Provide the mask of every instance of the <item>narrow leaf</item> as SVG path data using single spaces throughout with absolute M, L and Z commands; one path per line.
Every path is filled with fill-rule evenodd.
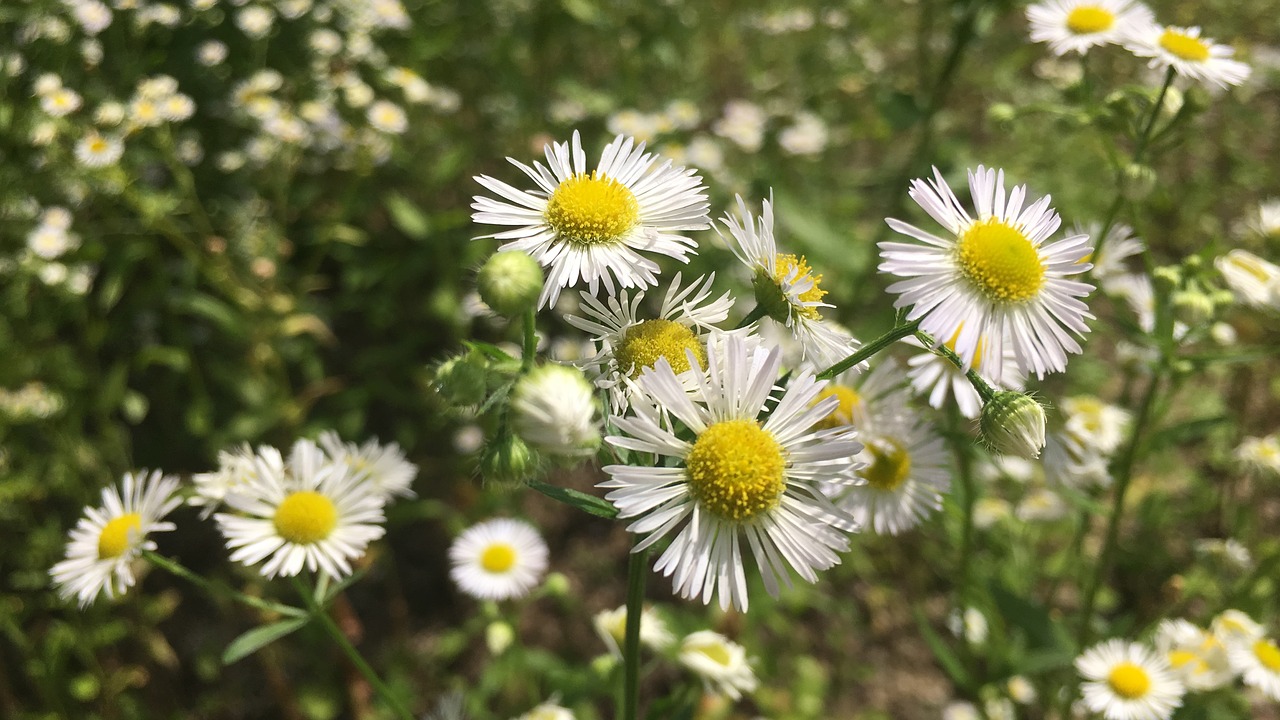
M 969 688 L 971 681 L 963 664 L 952 650 L 935 632 L 922 612 L 916 607 L 914 613 L 920 633 L 923 637 L 941 666 L 952 680 L 954 684 L 961 688 Z
M 575 490 L 552 485 L 536 480 L 531 480 L 528 484 L 534 489 L 558 501 L 575 507 L 589 514 L 604 518 L 611 519 L 616 517 L 618 513 L 617 509 L 609 502 L 600 498 Z
M 227 646 L 222 655 L 222 661 L 224 665 L 229 665 L 255 653 L 267 645 L 296 631 L 308 623 L 309 617 L 286 619 L 252 629 L 240 635 Z

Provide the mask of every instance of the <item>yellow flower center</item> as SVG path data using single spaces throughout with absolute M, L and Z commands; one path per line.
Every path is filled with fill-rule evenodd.
M 1037 250 L 1022 232 L 998 219 L 992 218 L 974 224 L 962 235 L 956 246 L 957 260 L 961 274 L 972 283 L 989 299 L 1004 302 L 1021 302 L 1035 297 L 1043 285 L 1045 269 Z
M 666 358 L 675 373 L 688 371 L 691 367 L 685 350 L 692 351 L 699 367 L 705 367 L 706 359 L 705 350 L 691 329 L 673 321 L 662 319 L 655 319 L 642 322 L 626 330 L 624 338 L 614 352 L 619 369 L 633 378 L 638 376 L 643 368 L 654 366 L 660 358 Z
M 480 559 L 481 566 L 487 571 L 493 573 L 505 573 L 513 567 L 516 561 L 516 551 L 511 545 L 504 543 L 496 543 L 485 548 Z
M 910 474 L 911 460 L 909 452 L 898 442 L 891 438 L 881 438 L 867 444 L 867 449 L 872 459 L 871 463 L 859 472 L 870 486 L 880 491 L 894 491 L 904 483 Z
M 560 238 L 578 246 L 589 247 L 594 245 L 615 243 L 639 222 L 639 203 L 631 190 L 622 183 L 593 171 L 591 175 L 579 174 L 562 182 L 549 198 L 545 213 L 546 222 L 555 230 Z
M 852 424 L 856 414 L 860 414 L 863 403 L 860 395 L 854 388 L 837 384 L 831 384 L 826 387 L 815 400 L 814 405 L 830 397 L 836 397 L 839 404 L 824 418 L 817 423 L 817 428 L 837 428 Z
M 760 427 L 754 420 L 723 420 L 712 425 L 700 434 L 686 458 L 686 475 L 691 494 L 704 509 L 726 520 L 747 521 L 777 506 L 786 487 L 785 476 L 786 460 L 781 447 L 771 434 Z
M 1131 700 L 1141 698 L 1150 690 L 1151 680 L 1146 670 L 1134 663 L 1125 662 L 1117 665 L 1112 669 L 1107 678 L 1107 682 L 1113 692 L 1123 698 Z
M 128 513 L 113 519 L 106 524 L 100 534 L 98 544 L 98 554 L 100 559 L 112 559 L 120 556 L 130 548 L 130 535 L 134 534 L 135 538 L 141 534 L 141 516 L 136 513 Z
M 803 281 L 807 277 L 812 280 L 812 287 L 796 296 L 802 302 L 821 302 L 827 292 L 819 287 L 823 276 L 814 274 L 803 256 L 778 253 L 775 259 L 774 281 L 780 285 L 785 280 L 794 272 L 793 284 Z M 794 309 L 812 319 L 816 319 L 820 316 L 816 307 L 798 306 Z
M 337 511 L 332 501 L 323 494 L 313 491 L 298 491 L 290 494 L 278 506 L 273 519 L 276 530 L 283 539 L 296 544 L 311 544 L 328 538 L 337 523 Z
M 1102 32 L 1111 28 L 1115 20 L 1114 14 L 1107 10 L 1097 6 L 1084 5 L 1074 8 L 1068 15 L 1066 23 L 1069 30 L 1076 34 L 1090 34 Z
M 100 137 L 95 137 L 89 141 L 88 147 L 91 153 L 96 154 L 103 154 L 108 148 L 108 142 L 104 139 Z
M 972 367 L 977 368 L 981 368 L 983 355 L 983 350 L 985 343 L 984 339 L 980 337 L 975 348 L 972 360 Z M 956 344 L 965 324 L 961 322 L 956 331 L 949 340 L 944 343 L 952 352 L 956 352 Z
M 1280 673 L 1280 650 L 1275 643 L 1265 639 L 1262 639 L 1255 642 L 1253 649 L 1254 654 L 1262 665 L 1274 673 Z
M 1170 29 L 1166 29 L 1160 37 L 1159 43 L 1162 48 L 1181 59 L 1194 62 L 1205 62 L 1210 56 L 1210 46 L 1200 39 L 1187 34 Z
M 1168 653 L 1168 660 L 1170 665 L 1173 669 L 1178 670 L 1189 667 L 1191 673 L 1198 675 L 1208 671 L 1208 665 L 1201 657 L 1192 652 L 1184 650 L 1173 650 Z
M 714 645 L 710 645 L 700 648 L 700 652 L 712 660 L 721 665 L 727 667 L 730 665 L 732 660 L 727 648 L 719 644 Z

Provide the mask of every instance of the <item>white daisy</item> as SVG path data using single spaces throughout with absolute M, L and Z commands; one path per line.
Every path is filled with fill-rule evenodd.
M 73 90 L 64 87 L 60 87 L 40 97 L 41 107 L 44 112 L 53 117 L 63 117 L 79 109 L 83 102 L 81 96 Z
M 1153 14 L 1145 5 L 1129 0 L 1047 0 L 1028 7 L 1026 12 L 1030 28 L 1030 37 L 1033 42 L 1047 42 L 1054 53 L 1059 56 L 1072 52 L 1084 54 L 1092 47 L 1123 42 L 1136 30 L 1153 22 Z
M 384 133 L 401 134 L 408 129 L 408 119 L 404 110 L 394 103 L 386 100 L 379 100 L 372 103 L 367 110 L 366 117 L 372 127 Z
M 156 544 L 148 538 L 151 533 L 174 530 L 175 525 L 162 519 L 182 502 L 176 495 L 179 483 L 177 478 L 164 475 L 159 471 L 126 473 L 119 488 L 114 486 L 102 489 L 102 506 L 86 508 L 85 515 L 69 533 L 65 559 L 52 567 L 50 575 L 62 599 L 76 597 L 80 608 L 88 607 L 102 591 L 110 598 L 123 595 L 136 581 L 130 565 L 146 550 L 156 550 Z
M 1124 440 L 1132 418 L 1131 413 L 1123 408 L 1106 403 L 1094 396 L 1081 395 L 1067 398 L 1062 401 L 1061 407 L 1066 419 L 1065 430 L 1076 438 L 1084 445 L 1095 449 L 1103 455 L 1109 455 L 1115 452 Z
M 258 474 L 228 491 L 224 499 L 226 506 L 242 514 L 218 513 L 215 519 L 232 552 L 230 559 L 251 566 L 266 560 L 260 572 L 268 578 L 298 575 L 305 566 L 339 580 L 352 572 L 350 561 L 362 557 L 368 544 L 384 535 L 383 501 L 360 475 L 349 472 L 345 465 L 331 462 L 315 444 L 307 440 L 298 440 L 291 451 L 286 469 L 273 467 L 268 463 L 257 463 Z
M 1262 474 L 1273 475 L 1280 475 L 1280 436 L 1273 434 L 1262 437 L 1247 437 L 1242 440 L 1233 453 L 1236 460 L 1241 466 L 1250 471 Z
M 1083 703 L 1093 712 L 1104 714 L 1107 720 L 1168 720 L 1180 705 L 1185 688 L 1175 677 L 1167 661 L 1145 646 L 1118 639 L 1111 639 L 1097 645 L 1084 652 L 1075 662 L 1076 670 L 1088 681 L 1082 684 Z
M 27 235 L 27 246 L 32 253 L 45 260 L 52 260 L 77 248 L 80 243 L 78 236 L 62 228 L 43 222 Z
M 646 294 L 638 291 L 633 299 L 625 289 L 618 297 L 609 296 L 602 301 L 584 291 L 580 308 L 585 318 L 566 314 L 565 319 L 569 324 L 590 334 L 600 346 L 599 353 L 582 364 L 595 368 L 597 386 L 610 389 L 613 412 L 622 412 L 626 407 L 627 385 L 622 378 L 636 378 L 644 368 L 653 367 L 658 358 L 665 358 L 679 375 L 693 368 L 685 351 L 690 352 L 698 370 L 706 365 L 706 334 L 726 319 L 734 301 L 727 291 L 717 299 L 711 299 L 714 275 L 696 280 L 686 288 L 680 289 L 681 274 L 677 273 L 668 290 L 655 319 L 638 320 L 640 306 Z
M 836 498 L 837 504 L 852 515 L 860 524 L 870 526 L 876 534 L 896 535 L 917 525 L 942 507 L 942 495 L 949 490 L 949 459 L 944 443 L 931 424 L 904 406 L 871 417 L 861 430 L 860 437 L 866 446 L 857 458 L 865 464 L 856 472 L 863 484 L 848 488 Z
M 758 681 L 742 646 L 715 632 L 705 630 L 690 634 L 682 640 L 678 658 L 681 664 L 699 676 L 708 692 L 737 700 L 745 693 L 754 692 L 758 686 Z
M 1114 279 L 1125 275 L 1128 271 L 1125 260 L 1141 253 L 1145 248 L 1144 242 L 1135 236 L 1131 227 L 1122 223 L 1117 223 L 1108 230 L 1105 239 L 1099 239 L 1096 252 L 1085 259 L 1093 263 L 1092 276 L 1106 292 L 1111 293 L 1109 285 Z M 1102 226 L 1097 223 L 1092 223 L 1087 226 L 1074 225 L 1072 235 L 1084 234 L 1097 238 Z
M 1222 612 L 1211 621 L 1211 630 L 1216 638 L 1225 645 L 1229 646 L 1237 644 L 1250 644 L 1264 637 L 1264 631 L 1261 625 L 1244 612 L 1234 609 L 1229 609 Z
M 82 165 L 92 168 L 98 168 L 113 165 L 122 157 L 124 149 L 123 144 L 118 138 L 101 135 L 95 131 L 91 131 L 78 141 L 75 147 L 75 156 Z
M 1137 56 L 1151 58 L 1148 67 L 1161 69 L 1171 67 L 1180 75 L 1198 81 L 1212 84 L 1224 89 L 1229 86 L 1242 84 L 1250 74 L 1250 66 L 1231 59 L 1235 49 L 1229 46 L 1216 44 L 1212 39 L 1201 37 L 1201 28 L 1195 27 L 1162 26 L 1152 23 L 1136 31 L 1124 45 Z
M 228 451 L 218 451 L 218 468 L 214 471 L 194 474 L 192 478 L 196 493 L 188 499 L 188 504 L 197 507 L 203 507 L 203 517 L 208 517 L 220 506 L 229 492 L 261 477 L 285 474 L 284 459 L 278 450 L 264 445 L 255 452 L 247 443 Z
M 727 213 L 721 220 L 734 240 L 729 244 L 735 255 L 754 273 L 753 282 L 756 301 L 770 319 L 785 325 L 802 346 L 804 360 L 822 369 L 837 363 L 855 351 L 860 344 L 847 333 L 832 323 L 823 320 L 818 308 L 833 306 L 822 301 L 827 292 L 819 287 L 823 276 L 814 273 L 804 257 L 779 252 L 775 238 L 773 203 L 769 200 L 763 201 L 761 217 L 754 218 L 741 196 L 737 196 L 738 217 Z
M 547 568 L 549 551 L 537 530 L 524 521 L 506 518 L 498 518 L 474 525 L 459 535 L 450 548 L 449 554 L 452 565 L 451 578 L 465 593 L 479 599 L 490 600 L 502 600 L 523 597 L 538 585 Z
M 1175 675 L 1190 691 L 1201 692 L 1223 687 L 1230 683 L 1234 677 L 1225 647 L 1214 635 L 1183 619 L 1163 620 L 1157 629 L 1154 641 L 1157 650 L 1164 654 Z
M 616 448 L 674 458 L 675 467 L 615 465 L 604 467 L 611 479 L 600 484 L 623 518 L 635 518 L 627 530 L 648 536 L 635 546 L 638 552 L 679 530 L 654 567 L 673 580 L 675 592 L 688 599 L 700 597 L 705 604 L 718 592 L 721 608 L 747 609 L 746 579 L 743 567 L 744 540 L 760 569 L 767 591 L 776 596 L 780 584 L 790 585 L 788 565 L 808 582 L 816 582 L 816 572 L 836 565 L 855 523 L 822 493 L 823 484 L 838 490 L 852 484 L 853 457 L 861 448 L 850 428 L 814 429 L 839 403 L 834 397 L 814 403 L 825 384 L 805 370 L 795 375 L 777 398 L 772 393 L 780 371 L 779 351 L 749 350 L 742 339 L 732 335 L 708 348 L 708 372 L 696 374 L 697 388 L 690 394 L 665 359 L 639 377 L 630 416 L 612 419 L 623 435 L 605 439 Z M 771 413 L 761 421 L 762 411 L 775 402 Z
M 1232 666 L 1241 676 L 1246 686 L 1257 688 L 1265 696 L 1274 701 L 1280 702 L 1280 647 L 1274 639 L 1261 637 L 1251 642 L 1231 644 L 1228 648 L 1227 653 Z
M 1084 443 L 1074 435 L 1066 432 L 1054 432 L 1047 436 L 1041 460 L 1047 482 L 1053 485 L 1060 485 L 1077 489 L 1085 489 L 1095 487 L 1108 487 L 1111 482 L 1107 459 L 1097 448 Z
M 1058 493 L 1049 488 L 1041 487 L 1029 491 L 1018 504 L 1015 510 L 1015 517 L 1024 522 L 1052 522 L 1063 519 L 1067 515 L 1069 508 Z
M 601 611 L 593 617 L 593 624 L 598 635 L 607 646 L 614 657 L 623 658 L 622 649 L 625 639 L 625 629 L 627 616 L 626 607 L 622 606 L 612 610 Z M 675 639 L 664 620 L 651 608 L 644 608 L 641 613 L 640 636 L 641 644 L 655 651 L 661 652 L 672 645 Z
M 601 433 L 597 405 L 592 386 L 579 370 L 561 365 L 547 364 L 535 368 L 520 379 L 511 394 L 510 408 L 516 433 L 531 446 L 546 453 L 568 457 L 591 456 L 599 446 Z
M 570 710 L 553 702 L 549 701 L 541 704 L 535 707 L 528 712 L 514 719 L 515 720 L 575 720 L 575 714 Z
M 909 392 L 903 379 L 901 366 L 891 358 L 878 363 L 870 372 L 863 373 L 854 368 L 838 375 L 831 380 L 818 396 L 818 400 L 836 396 L 838 404 L 827 417 L 818 422 L 818 426 L 826 428 L 849 426 L 860 429 L 867 425 L 875 416 L 899 411 L 909 403 Z
M 585 281 L 594 296 L 601 283 L 613 295 L 616 282 L 621 288 L 655 286 L 659 265 L 638 251 L 657 253 L 685 262 L 697 243 L 678 232 L 709 228 L 706 197 L 697 172 L 673 166 L 629 139 L 619 136 L 606 146 L 596 170 L 589 173 L 579 134 L 575 130 L 571 143 L 550 144 L 545 147 L 546 167 L 536 161 L 532 166 L 508 159 L 539 186 L 530 193 L 484 175 L 474 179 L 502 199 L 474 196 L 473 219 L 476 223 L 515 226 L 511 229 L 485 236 L 508 242 L 499 249 L 526 251 L 549 269 L 539 307 L 554 305 L 562 289 Z
M 1079 353 L 1082 349 L 1068 331 L 1080 336 L 1089 331 L 1084 320 L 1093 317 L 1080 299 L 1094 289 L 1090 284 L 1066 279 L 1091 269 L 1083 259 L 1092 251 L 1088 236 L 1076 235 L 1045 245 L 1060 225 L 1059 215 L 1049 207 L 1049 195 L 1025 207 L 1026 186 L 1015 186 L 1006 197 L 1003 172 L 981 166 L 969 173 L 970 191 L 977 209 L 977 219 L 971 218 L 935 167 L 933 181 L 913 180 L 909 195 L 952 235 L 944 239 L 896 219 L 886 219 L 892 229 L 926 244 L 882 242 L 880 271 L 907 278 L 888 287 L 889 292 L 900 294 L 896 307 L 913 306 L 906 319 L 920 321 L 920 328 L 940 342 L 955 337 L 955 351 L 970 367 L 982 339 L 984 352 L 1002 358 L 1007 338 L 1023 371 L 1042 375 L 1066 369 L 1067 353 Z
M 382 445 L 375 439 L 368 440 L 362 445 L 344 443 L 335 431 L 325 431 L 319 437 L 319 443 L 333 462 L 346 464 L 352 473 L 363 476 L 385 501 L 395 497 L 415 497 L 411 485 L 419 469 L 408 461 L 397 443 Z
M 977 418 L 981 413 L 983 404 L 980 396 L 964 372 L 947 358 L 931 350 L 913 356 L 908 361 L 908 376 L 916 393 L 927 396 L 930 406 L 941 410 L 949 396 L 953 396 L 962 415 L 967 418 Z M 980 337 L 971 367 L 995 389 L 1021 390 L 1025 379 L 1019 367 L 1013 350 L 1007 343 L 1003 350 L 998 370 L 991 369 L 995 364 L 995 357 L 985 352 L 986 342 Z M 926 347 L 912 336 L 903 340 L 912 347 L 922 348 Z M 955 353 L 955 344 L 959 331 L 944 344 Z
M 1280 267 L 1243 249 L 1235 249 L 1215 260 L 1215 266 L 1222 275 L 1228 287 L 1239 301 L 1254 307 L 1265 307 L 1280 308 Z

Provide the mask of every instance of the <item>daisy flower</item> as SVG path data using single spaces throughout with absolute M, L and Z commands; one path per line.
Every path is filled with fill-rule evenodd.
M 1234 457 L 1238 464 L 1249 471 L 1272 475 L 1280 475 L 1280 436 L 1274 434 L 1261 437 L 1245 437 L 1234 451 Z
M 595 368 L 597 386 L 610 389 L 613 410 L 620 413 L 625 409 L 627 393 L 623 378 L 637 378 L 643 369 L 654 366 L 658 358 L 665 358 L 678 375 L 688 371 L 695 365 L 700 369 L 706 365 L 706 334 L 727 319 L 733 300 L 728 292 L 716 299 L 711 299 L 714 274 L 704 279 L 700 278 L 685 288 L 680 288 L 681 274 L 675 276 L 663 300 L 656 319 L 639 320 L 639 309 L 646 293 L 638 292 L 633 299 L 625 289 L 618 297 L 609 297 L 602 301 L 584 291 L 580 308 L 585 317 L 568 315 L 564 318 L 569 324 L 590 334 L 600 346 L 599 352 L 583 364 Z
M 962 415 L 967 418 L 976 418 L 981 414 L 983 402 L 964 371 L 956 367 L 950 360 L 935 352 L 927 351 L 918 354 L 908 359 L 908 377 L 916 393 L 927 397 L 931 407 L 941 409 L 946 403 L 949 396 L 953 396 Z M 994 357 L 984 352 L 987 344 L 983 338 L 979 338 L 971 368 L 996 389 L 1022 390 L 1024 378 L 1012 349 L 1006 344 L 997 364 Z M 907 337 L 903 342 L 914 347 L 921 348 L 926 347 L 913 337 Z M 959 334 L 959 330 L 944 344 L 955 353 L 955 343 Z
M 546 167 L 536 161 L 532 167 L 508 158 L 538 186 L 534 191 L 525 191 L 485 175 L 474 179 L 502 199 L 474 196 L 474 222 L 514 227 L 488 236 L 506 242 L 499 250 L 528 252 L 549 272 L 538 307 L 553 305 L 562 289 L 585 281 L 593 296 L 602 283 L 611 296 L 617 283 L 621 288 L 655 286 L 659 265 L 639 252 L 657 253 L 685 262 L 697 244 L 679 232 L 709 228 L 706 198 L 700 175 L 644 151 L 644 146 L 620 135 L 605 147 L 596 170 L 590 172 L 577 130 L 569 143 L 550 144 L 545 147 Z
M 1280 702 L 1280 646 L 1272 639 L 1261 637 L 1251 642 L 1229 645 L 1227 652 L 1232 666 L 1241 676 L 1246 686 L 1257 688 L 1265 696 L 1274 701 Z
M 978 213 L 972 219 L 935 167 L 933 181 L 913 180 L 909 195 L 950 233 L 945 239 L 893 218 L 886 221 L 895 231 L 926 244 L 882 242 L 880 271 L 904 278 L 887 289 L 900 296 L 894 306 L 913 306 L 906 319 L 920 321 L 920 328 L 940 342 L 954 337 L 955 351 L 970 368 L 980 347 L 993 357 L 1002 357 L 1006 341 L 1012 347 L 1020 369 L 1041 376 L 1066 369 L 1067 353 L 1081 353 L 1081 347 L 1068 331 L 1082 337 L 1088 330 L 1084 320 L 1093 317 L 1079 298 L 1086 296 L 1094 287 L 1068 278 L 1088 271 L 1092 266 L 1082 260 L 1092 251 L 1088 236 L 1078 235 L 1045 244 L 1061 225 L 1059 215 L 1049 207 L 1049 195 L 1025 206 L 1026 186 L 1015 186 L 1006 197 L 1003 172 L 981 166 L 969 173 L 969 188 Z M 1001 368 L 993 363 L 994 381 L 1002 382 Z
M 715 632 L 705 630 L 690 634 L 683 639 L 678 656 L 680 663 L 701 678 L 708 692 L 737 700 L 745 693 L 754 692 L 758 686 L 758 681 L 742 646 Z
M 858 458 L 864 465 L 855 473 L 864 483 L 847 489 L 837 497 L 837 504 L 852 515 L 861 525 L 869 526 L 877 534 L 896 535 L 915 526 L 942 506 L 942 496 L 950 487 L 948 454 L 941 438 L 931 424 L 902 406 L 873 417 L 864 425 L 860 436 L 865 446 Z
M 1179 75 L 1225 89 L 1229 86 L 1242 84 L 1250 74 L 1250 66 L 1230 58 L 1235 53 L 1232 47 L 1215 43 L 1212 39 L 1201 37 L 1201 28 L 1194 27 L 1163 26 L 1151 23 L 1135 32 L 1125 44 L 1127 49 L 1141 57 L 1151 58 L 1147 66 L 1154 69 L 1172 68 Z
M 1190 691 L 1201 692 L 1223 687 L 1232 682 L 1234 676 L 1224 645 L 1210 633 L 1183 619 L 1163 620 L 1157 629 L 1154 641 L 1157 650 L 1165 655 L 1175 675 Z
M 592 386 L 578 369 L 561 365 L 547 364 L 533 369 L 517 382 L 511 394 L 510 408 L 516 433 L 531 446 L 545 453 L 573 458 L 592 455 L 599 446 L 601 433 L 596 400 Z
M 524 521 L 505 518 L 498 518 L 474 525 L 462 533 L 454 542 L 449 552 L 452 565 L 451 578 L 467 594 L 481 600 L 501 600 L 524 597 L 539 583 L 548 566 L 548 548 L 536 529 Z
M 1106 403 L 1094 396 L 1081 395 L 1067 398 L 1062 401 L 1062 410 L 1066 418 L 1065 430 L 1076 438 L 1084 445 L 1095 449 L 1103 455 L 1109 455 L 1115 452 L 1124 440 L 1132 419 L 1131 413 L 1123 408 Z
M 818 422 L 820 427 L 831 428 L 844 426 L 863 427 L 873 416 L 905 407 L 909 400 L 909 393 L 903 380 L 900 365 L 891 358 L 878 364 L 869 373 L 862 373 L 854 368 L 838 375 L 822 390 L 817 399 L 821 400 L 831 397 L 837 398 L 838 404 L 827 417 Z
M 69 533 L 65 559 L 52 567 L 50 575 L 62 599 L 76 597 L 80 608 L 88 607 L 102 591 L 110 598 L 122 595 L 137 582 L 130 566 L 144 551 L 156 550 L 156 543 L 148 538 L 151 533 L 176 529 L 174 523 L 162 521 L 166 515 L 182 503 L 175 495 L 179 484 L 178 478 L 164 475 L 159 471 L 126 473 L 119 488 L 113 486 L 102 489 L 102 506 L 86 508 L 85 515 Z
M 1096 252 L 1084 260 L 1093 263 L 1092 276 L 1108 294 L 1112 292 L 1109 286 L 1112 280 L 1127 274 L 1126 260 L 1143 252 L 1145 245 L 1143 241 L 1135 236 L 1131 227 L 1122 223 L 1117 223 L 1108 230 L 1105 239 L 1099 239 Z M 1073 235 L 1085 234 L 1091 237 L 1097 237 L 1101 230 L 1101 224 L 1092 223 L 1087 226 L 1075 224 L 1072 231 Z
M 332 462 L 344 464 L 355 474 L 365 478 L 385 501 L 395 497 L 415 497 L 411 485 L 419 469 L 408 461 L 397 443 L 382 445 L 374 438 L 359 446 L 354 443 L 344 443 L 335 431 L 325 431 L 319 437 L 319 443 Z
M 247 443 L 228 451 L 219 451 L 218 456 L 218 468 L 214 471 L 194 474 L 192 478 L 195 488 L 195 494 L 187 500 L 189 505 L 205 508 L 202 517 L 207 517 L 221 505 L 228 493 L 258 478 L 271 475 L 281 475 L 285 473 L 284 459 L 276 448 L 264 446 L 255 451 Z
M 816 582 L 816 572 L 837 565 L 856 523 L 821 492 L 824 485 L 839 490 L 852 483 L 853 457 L 861 448 L 850 428 L 817 429 L 813 426 L 839 405 L 836 397 L 814 402 L 825 385 L 806 370 L 795 375 L 778 397 L 774 392 L 780 369 L 779 351 L 749 350 L 742 338 L 730 336 L 708 348 L 707 372 L 695 374 L 696 388 L 688 392 L 665 359 L 639 377 L 629 417 L 615 417 L 612 424 L 624 434 L 605 439 L 616 448 L 673 458 L 673 467 L 613 465 L 604 468 L 611 478 L 600 484 L 623 518 L 635 518 L 627 530 L 648 536 L 636 545 L 637 552 L 674 533 L 674 538 L 654 567 L 673 580 L 674 590 L 684 598 L 709 602 L 718 591 L 720 607 L 748 608 L 743 557 L 745 544 L 759 567 L 768 593 L 776 596 L 780 584 L 790 585 L 788 565 L 808 582 Z M 767 404 L 773 407 L 766 420 L 759 419 Z
M 1053 53 L 1060 56 L 1072 52 L 1083 55 L 1092 47 L 1123 42 L 1136 30 L 1153 22 L 1153 14 L 1145 5 L 1127 0 L 1048 0 L 1028 6 L 1026 13 L 1030 27 L 1030 37 L 1033 42 L 1048 42 Z
M 305 565 L 311 572 L 320 571 L 337 581 L 352 572 L 350 561 L 362 557 L 368 544 L 383 535 L 383 500 L 362 476 L 350 472 L 345 465 L 331 462 L 315 444 L 307 440 L 298 440 L 290 454 L 287 470 L 264 463 L 255 464 L 259 473 L 226 492 L 225 505 L 241 514 L 219 513 L 214 517 L 232 553 L 230 559 L 251 566 L 266 560 L 260 572 L 267 578 L 298 575 Z
M 623 657 L 622 648 L 625 641 L 625 629 L 627 616 L 626 607 L 622 606 L 612 610 L 601 611 L 593 617 L 593 624 L 598 635 L 608 647 L 612 655 L 619 659 Z M 641 613 L 640 640 L 641 644 L 655 651 L 660 652 L 671 646 L 675 640 L 665 621 L 651 608 L 644 608 Z
M 86 167 L 97 168 L 113 165 L 120 160 L 123 154 L 123 144 L 118 138 L 103 136 L 95 131 L 91 131 L 78 141 L 74 150 L 77 160 Z
M 1095 646 L 1084 652 L 1075 662 L 1076 670 L 1087 680 L 1082 686 L 1083 702 L 1090 711 L 1103 714 L 1109 720 L 1167 720 L 1180 705 L 1185 689 L 1174 675 L 1167 661 L 1145 646 L 1118 639 L 1111 639 Z
M 803 359 L 821 369 L 835 364 L 856 350 L 860 344 L 846 332 L 822 318 L 818 308 L 833 306 L 822 301 L 827 292 L 820 287 L 822 275 L 815 274 L 804 257 L 779 252 L 775 238 L 773 202 L 764 200 L 760 217 L 754 218 L 741 196 L 737 196 L 738 217 L 727 213 L 721 221 L 727 228 L 733 240 L 729 245 L 736 256 L 754 273 L 753 282 L 756 301 L 769 318 L 786 326 L 803 347 Z
M 1222 612 L 1211 621 L 1211 632 L 1225 645 L 1250 644 L 1264 637 L 1264 628 L 1244 612 L 1234 609 L 1229 609 Z
M 1240 302 L 1255 307 L 1280 307 L 1280 267 L 1245 250 L 1234 249 L 1215 260 L 1215 266 L 1222 275 L 1228 287 Z

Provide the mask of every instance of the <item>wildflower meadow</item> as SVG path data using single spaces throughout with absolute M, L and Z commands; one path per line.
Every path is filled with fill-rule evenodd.
M 827 3 L 696 0 L 2 0 L 0 19 L 0 718 L 7 720 L 828 720 L 1280 720 L 1280 13 L 1266 0 L 849 0 Z

